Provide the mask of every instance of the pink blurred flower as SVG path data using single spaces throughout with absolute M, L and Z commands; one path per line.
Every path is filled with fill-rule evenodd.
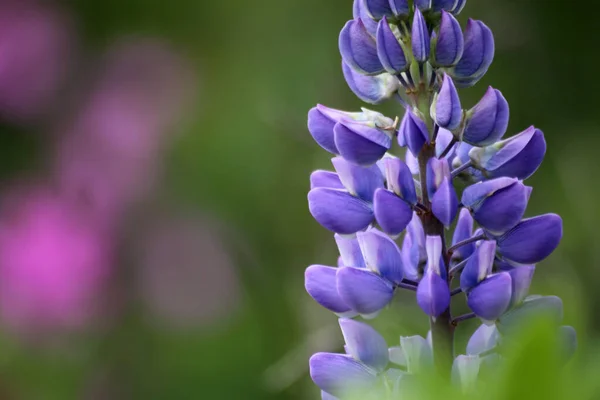
M 47 2 L 37 2 L 26 0 L 2 0 L 0 4 L 0 113 L 4 118 L 20 120 L 37 117 L 50 106 L 64 77 L 72 57 L 73 38 L 69 18 L 58 10 L 49 6 Z
M 106 238 L 79 209 L 67 202 L 49 188 L 40 186 L 36 187 L 23 187 L 6 194 L 0 208 L 0 314 L 4 323 L 18 330 L 28 330 L 40 328 L 76 328 L 88 323 L 96 310 L 97 297 L 108 276 L 111 256 Z
M 127 207 L 147 194 L 152 187 L 158 175 L 168 136 L 167 131 L 172 128 L 189 98 L 188 88 L 193 86 L 190 71 L 181 58 L 164 43 L 149 39 L 129 39 L 114 46 L 99 67 L 100 73 L 81 109 L 77 111 L 72 123 L 63 136 L 58 148 L 56 175 L 62 189 L 66 192 L 87 198 L 101 219 L 117 220 Z

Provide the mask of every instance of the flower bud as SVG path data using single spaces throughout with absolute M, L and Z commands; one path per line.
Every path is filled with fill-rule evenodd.
M 561 299 L 556 296 L 529 296 L 524 300 L 522 304 L 506 313 L 498 320 L 496 325 L 499 332 L 504 335 L 509 335 L 512 333 L 516 333 L 526 324 L 536 319 L 547 319 L 558 326 L 563 321 L 563 304 Z
M 337 314 L 345 314 L 351 312 L 350 307 L 346 305 L 338 294 L 336 276 L 337 268 L 320 265 L 312 265 L 306 269 L 305 276 L 305 287 L 309 295 L 318 303 L 325 308 Z
M 349 65 L 342 61 L 343 75 L 349 87 L 358 98 L 365 102 L 373 104 L 379 104 L 388 99 L 400 89 L 400 83 L 396 77 L 386 73 L 374 76 L 369 76 L 363 75 L 353 70 Z
M 477 355 L 483 352 L 489 351 L 494 348 L 497 344 L 500 338 L 497 330 L 495 325 L 490 325 L 482 324 L 472 335 L 469 340 L 466 348 L 467 354 L 472 355 Z
M 376 37 L 377 53 L 381 63 L 387 72 L 394 74 L 398 74 L 407 70 L 409 66 L 406 59 L 404 50 L 399 40 L 390 27 L 386 18 L 385 17 L 379 22 Z
M 497 141 L 503 136 L 507 129 L 509 120 L 509 107 L 507 102 L 500 91 L 489 87 L 486 93 L 477 105 L 467 112 L 467 118 L 463 135 L 463 141 L 479 147 L 491 145 Z
M 510 304 L 512 293 L 512 280 L 510 274 L 506 272 L 491 275 L 484 280 L 472 289 L 468 294 L 467 303 L 470 309 L 479 317 L 485 320 L 490 321 L 496 320 L 506 312 Z
M 334 138 L 335 144 L 341 156 L 351 163 L 366 166 L 372 165 L 382 158 L 386 152 L 391 147 L 392 139 L 390 135 L 384 131 L 375 127 L 373 123 L 369 123 L 346 120 L 342 120 L 334 126 Z
M 452 130 L 457 129 L 462 120 L 462 110 L 459 96 L 455 86 L 450 76 L 444 74 L 443 82 L 439 92 L 436 96 L 433 107 L 431 109 L 432 113 L 432 117 L 441 128 Z
M 354 196 L 344 190 L 319 187 L 311 190 L 308 194 L 309 210 L 317 222 L 327 229 L 340 234 L 351 234 L 363 230 L 369 226 L 373 220 L 373 211 L 369 203 Z
M 353 7 L 353 19 L 356 20 L 361 19 L 363 22 L 367 31 L 368 31 L 371 36 L 375 37 L 377 28 L 377 23 L 371 16 L 365 6 L 364 0 L 354 0 Z
M 358 72 L 367 75 L 376 75 L 384 72 L 384 68 L 381 64 L 377 55 L 377 51 L 375 39 L 370 35 L 361 19 L 348 21 L 341 31 L 339 38 L 339 49 L 343 59 L 348 65 Z
M 384 338 L 372 327 L 365 323 L 346 318 L 340 318 L 339 323 L 346 346 L 347 353 L 360 362 L 378 372 L 383 372 L 389 361 L 389 357 L 388 348 Z
M 378 273 L 387 280 L 397 284 L 401 282 L 404 276 L 403 271 L 402 255 L 397 245 L 390 237 L 375 229 L 371 229 L 365 232 L 358 232 L 357 235 L 358 242 L 368 268 Z
M 437 190 L 431 200 L 432 206 L 432 211 L 435 216 L 445 227 L 449 227 L 455 218 L 458 211 L 458 199 L 454 188 L 449 178 L 445 177 Z
M 434 56 L 436 64 L 443 67 L 450 67 L 458 63 L 463 54 L 464 48 L 464 40 L 461 28 L 457 20 L 449 13 L 443 10 L 437 39 L 434 45 Z
M 333 157 L 332 163 L 338 175 L 340 180 L 348 192 L 355 196 L 360 198 L 368 202 L 372 202 L 374 193 L 376 189 L 384 186 L 384 178 L 379 169 L 375 164 L 368 167 L 364 167 L 351 163 L 340 157 Z
M 408 203 L 394 193 L 384 189 L 378 189 L 375 193 L 373 205 L 374 214 L 377 221 L 383 231 L 390 235 L 399 235 L 407 226 L 413 217 L 413 213 L 412 209 Z
M 429 57 L 430 47 L 430 36 L 425 19 L 417 7 L 415 10 L 412 28 L 412 36 L 411 36 L 413 56 L 419 63 L 423 63 L 427 61 Z
M 480 226 L 493 234 L 498 235 L 510 229 L 520 222 L 525 212 L 532 188 L 524 185 L 519 179 L 502 177 L 478 183 L 468 187 L 463 191 L 462 200 L 462 204 L 472 212 L 473 216 Z
M 390 158 L 392 157 L 383 159 L 384 162 L 386 178 L 388 189 L 408 203 L 412 204 L 416 204 L 417 198 L 413 176 L 408 166 L 400 158 Z
M 535 266 L 533 265 L 524 266 L 516 267 L 507 272 L 511 275 L 512 283 L 512 290 L 511 307 L 515 305 L 520 304 L 526 297 L 528 293 L 535 270 Z
M 415 157 L 417 157 L 424 144 L 429 141 L 429 133 L 426 124 L 418 117 L 414 115 L 411 111 L 407 109 L 402 121 L 398 132 L 399 142 L 403 141 Z
M 544 157 L 546 150 L 546 143 L 542 131 L 532 126 L 519 134 L 486 147 L 482 148 L 474 148 L 470 150 L 469 156 L 475 168 L 480 169 L 485 177 L 490 178 L 503 177 L 501 176 L 514 177 L 523 180 L 531 176 L 537 169 L 540 165 Z
M 450 293 L 448 285 L 445 278 L 446 271 L 442 264 L 441 255 L 442 242 L 440 236 L 427 236 L 426 242 L 428 261 L 425 273 L 418 286 L 417 291 L 417 303 L 427 315 L 434 317 L 441 315 L 450 305 Z
M 341 261 L 340 265 L 342 266 L 360 268 L 365 268 L 366 266 L 365 261 L 356 236 L 343 235 L 335 234 L 334 236 L 340 255 Z
M 337 270 L 337 290 L 342 300 L 354 311 L 360 314 L 367 315 L 378 312 L 386 306 L 392 299 L 394 290 L 391 283 L 369 270 L 349 267 L 342 267 Z
M 444 151 L 454 138 L 454 135 L 448 130 L 440 127 L 435 143 L 435 155 L 439 158 Z M 444 156 L 447 160 L 451 160 L 455 157 L 455 153 L 457 148 L 459 144 L 457 143 L 452 146 L 450 151 Z
M 491 274 L 496 250 L 496 243 L 492 241 L 483 241 L 468 260 L 466 265 L 461 274 L 460 285 L 463 292 L 467 293 L 475 287 L 489 275 Z
M 455 230 L 453 235 L 452 246 L 473 236 L 473 219 L 468 209 L 463 208 L 460 212 Z M 469 244 L 463 245 L 458 248 L 452 253 L 451 260 L 455 262 L 459 262 L 466 259 L 471 256 L 475 248 L 474 242 Z
M 483 22 L 469 19 L 464 34 L 464 51 L 462 56 L 458 63 L 450 72 L 455 79 L 455 83 L 460 87 L 466 87 L 471 86 L 479 80 L 487 71 L 493 60 L 495 50 L 493 35 L 491 31 Z
M 506 259 L 521 264 L 534 264 L 541 261 L 550 255 L 557 247 L 562 237 L 562 220 L 557 214 L 545 214 L 537 217 L 525 219 L 509 231 L 496 239 L 497 241 L 499 253 Z
M 339 177 L 336 173 L 329 171 L 321 170 L 317 170 L 312 172 L 310 176 L 310 190 L 318 187 L 322 187 L 338 189 L 345 189 L 344 185 L 341 182 Z

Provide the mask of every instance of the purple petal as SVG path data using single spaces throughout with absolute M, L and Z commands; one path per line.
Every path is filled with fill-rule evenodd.
M 310 180 L 310 188 L 313 189 L 318 187 L 322 187 L 338 189 L 344 189 L 344 186 L 340 180 L 339 176 L 335 173 L 330 171 L 321 170 L 317 170 L 311 173 Z
M 413 215 L 413 212 L 409 204 L 393 193 L 384 189 L 377 189 L 375 193 L 373 206 L 375 218 L 384 232 L 393 236 L 398 235 L 405 229 L 411 220 Z
M 391 157 L 384 159 L 385 172 L 388 189 L 400 197 L 409 204 L 416 204 L 417 198 L 413 176 L 407 164 L 399 158 Z
M 331 153 L 338 154 L 337 146 L 335 146 L 333 129 L 337 121 L 336 119 L 332 118 L 332 114 L 324 114 L 318 106 L 311 109 L 308 114 L 308 129 L 315 141 L 323 148 Z M 340 111 L 340 117 L 343 115 Z
M 320 389 L 326 392 L 334 395 L 341 396 L 355 390 L 363 391 L 367 390 L 373 386 L 377 380 L 377 376 L 365 366 L 348 355 L 328 353 L 316 353 L 309 359 L 310 373 L 311 378 Z
M 500 254 L 507 259 L 522 264 L 534 264 L 544 259 L 550 255 L 558 245 L 562 237 L 562 220 L 557 214 L 547 214 L 531 218 L 525 219 L 520 223 L 505 234 L 497 239 L 498 246 Z
M 429 268 L 419 283 L 417 290 L 417 302 L 420 307 L 427 315 L 436 317 L 442 314 L 450 305 L 450 291 L 447 282 Z
M 474 209 L 478 209 L 479 206 L 484 200 L 498 191 L 506 188 L 518 182 L 518 180 L 514 178 L 502 177 L 485 181 L 468 186 L 463 192 L 461 199 L 461 203 L 466 207 Z
M 432 198 L 445 179 L 450 179 L 451 176 L 450 167 L 447 160 L 443 159 L 432 158 L 428 161 L 427 168 L 427 181 L 426 181 L 428 193 L 430 198 Z
M 420 279 L 419 267 L 420 263 L 419 254 L 418 252 L 413 250 L 413 245 L 411 237 L 409 233 L 407 232 L 404 237 L 402 247 L 402 255 L 403 269 L 405 278 L 414 281 L 419 281 Z
M 375 271 L 388 280 L 395 283 L 400 283 L 403 278 L 403 270 L 402 255 L 398 247 L 394 241 L 386 235 L 376 229 L 372 229 L 365 232 L 361 232 L 357 233 L 357 239 L 365 259 L 367 267 Z
M 441 185 L 435 193 L 431 201 L 432 205 L 432 212 L 443 225 L 447 227 L 451 225 L 458 211 L 458 199 L 455 191 L 448 177 L 444 179 Z
M 512 282 L 512 293 L 511 306 L 521 303 L 527 295 L 532 281 L 535 270 L 535 265 L 529 265 L 527 266 L 523 266 L 517 267 L 513 269 L 508 272 L 511 276 Z
M 392 300 L 393 294 L 393 288 L 391 284 L 376 274 L 368 270 L 349 267 L 344 267 L 337 270 L 337 286 L 338 292 L 343 301 L 353 310 L 361 314 L 372 314 L 379 311 L 383 308 Z
M 509 107 L 508 103 L 500 91 L 494 89 L 490 86 L 480 102 L 476 105 L 468 112 L 468 116 L 463 135 L 463 141 L 479 147 L 493 144 L 501 138 L 505 133 L 507 129 L 509 120 Z
M 392 141 L 390 136 L 381 130 L 376 128 L 371 127 L 364 123 L 347 121 L 343 121 L 336 124 L 334 128 L 334 137 L 336 145 L 341 155 L 348 161 L 355 164 L 366 166 L 372 165 L 382 158 L 386 152 L 391 147 Z
M 436 153 L 436 157 L 439 158 L 442 153 L 447 147 L 455 136 L 452 133 L 446 129 L 440 128 L 435 142 L 436 148 L 435 147 Z M 444 158 L 451 160 L 454 158 L 455 154 L 458 144 L 454 144 L 451 150 L 447 154 Z M 468 161 L 468 155 L 467 158 Z
M 399 41 L 390 27 L 386 18 L 384 17 L 379 23 L 377 31 L 377 51 L 379 59 L 386 71 L 392 74 L 398 74 L 405 71 L 409 66 L 406 59 L 404 51 Z
M 369 226 L 373 220 L 373 210 L 369 204 L 353 196 L 347 192 L 339 189 L 321 188 L 315 188 L 310 191 L 308 195 L 309 209 L 314 218 L 325 228 L 341 234 L 351 234 L 363 230 Z
M 456 244 L 473 236 L 473 219 L 468 209 L 462 208 L 460 212 L 453 236 L 452 245 Z M 452 260 L 458 262 L 470 257 L 475 248 L 474 242 L 460 247 L 453 252 L 452 256 Z
M 490 232 L 497 235 L 505 232 L 514 227 L 522 218 L 526 209 L 531 190 L 531 187 L 524 186 L 520 180 L 505 188 L 498 190 L 484 200 L 473 209 L 473 216 L 480 226 Z
M 442 14 L 437 41 L 435 48 L 435 60 L 437 64 L 444 67 L 448 67 L 456 64 L 462 56 L 464 49 L 464 40 L 460 25 L 456 19 L 450 14 L 442 10 Z
M 451 77 L 445 73 L 441 89 L 440 88 L 435 105 L 435 120 L 440 127 L 451 130 L 458 128 L 462 119 L 462 110 L 459 96 Z
M 373 104 L 379 104 L 389 98 L 400 89 L 400 84 L 398 80 L 395 76 L 386 73 L 375 76 L 369 76 L 363 75 L 355 71 L 342 60 L 342 68 L 344 77 L 349 87 L 358 98 L 365 102 Z
M 437 275 L 443 276 L 441 261 L 442 255 L 442 240 L 440 236 L 426 236 L 426 242 L 427 264 L 427 268 L 433 270 Z
M 468 78 L 474 76 L 483 76 L 491 64 L 493 60 L 495 49 L 493 35 L 491 31 L 483 22 L 469 19 L 467 25 L 464 35 L 464 50 L 463 55 L 458 63 L 453 69 L 453 73 L 458 77 Z
M 413 155 L 417 157 L 424 144 L 429 141 L 429 135 L 426 124 L 409 110 L 407 110 L 405 114 L 399 131 L 399 135 L 402 135 L 406 144 Z
M 496 320 L 506 312 L 510 304 L 512 292 L 512 280 L 509 273 L 503 272 L 498 274 L 492 275 L 473 288 L 468 295 L 467 303 L 470 309 L 479 317 L 489 321 Z
M 495 325 L 490 325 L 482 324 L 472 335 L 469 340 L 466 349 L 467 354 L 472 355 L 477 355 L 483 352 L 488 351 L 494 348 L 497 344 L 500 338 L 497 330 Z
M 339 49 L 345 63 L 351 67 L 356 71 L 363 74 L 374 75 L 384 72 L 384 69 L 378 57 L 375 39 L 368 32 L 361 18 L 348 21 L 341 31 L 339 38 Z
M 496 243 L 492 241 L 483 241 L 468 260 L 466 265 L 461 274 L 460 285 L 463 292 L 468 292 L 486 278 L 492 271 L 496 248 Z
M 365 27 L 371 36 L 375 37 L 377 28 L 377 22 L 373 19 L 372 19 L 367 10 L 364 3 L 364 0 L 354 0 L 353 7 L 353 19 L 358 20 L 356 19 L 361 19 L 365 26 Z
M 332 267 L 317 265 L 312 265 L 305 270 L 305 288 L 309 295 L 318 303 L 325 308 L 335 313 L 341 314 L 351 311 L 350 307 L 346 305 L 338 294 L 336 277 L 337 269 Z
M 415 9 L 412 27 L 412 38 L 411 36 L 413 55 L 418 62 L 423 63 L 428 60 L 430 48 L 430 36 L 425 19 L 419 9 Z
M 385 16 L 392 16 L 392 11 L 388 0 L 364 0 L 364 6 L 367 11 L 372 18 L 377 19 L 385 18 Z
M 389 4 L 392 11 L 395 16 L 405 15 L 406 16 L 408 15 L 410 11 L 410 7 L 409 2 L 408 0 L 389 0 Z
M 354 236 L 343 236 L 335 233 L 334 237 L 342 260 L 342 265 L 350 267 L 363 268 L 366 266 L 363 257 L 357 238 Z
M 351 163 L 340 157 L 336 157 L 332 159 L 332 163 L 344 187 L 352 194 L 368 202 L 372 202 L 374 193 L 376 189 L 384 186 L 384 179 L 377 165 L 373 165 L 368 167 L 364 167 Z
M 389 361 L 388 348 L 384 339 L 374 328 L 367 324 L 350 319 L 339 319 L 339 323 L 345 341 L 348 354 L 357 360 L 379 372 L 383 372 Z
M 431 8 L 432 6 L 432 0 L 414 0 L 414 5 L 420 10 L 427 10 Z

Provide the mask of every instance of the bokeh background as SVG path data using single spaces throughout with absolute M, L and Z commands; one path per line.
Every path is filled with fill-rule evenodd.
M 351 0 L 259 1 L 157 0 L 0 0 L 0 399 L 310 399 L 319 396 L 307 376 L 307 360 L 312 351 L 338 351 L 342 341 L 334 316 L 318 307 L 303 290 L 303 272 L 308 264 L 335 262 L 334 238 L 309 217 L 306 201 L 309 173 L 315 168 L 329 168 L 329 156 L 312 142 L 306 128 L 306 112 L 317 103 L 351 111 L 363 106 L 349 91 L 341 74 L 337 40 L 339 30 L 351 16 Z M 597 247 L 600 125 L 597 68 L 598 32 L 593 19 L 600 11 L 596 0 L 578 0 L 575 7 L 560 1 L 511 0 L 470 0 L 459 19 L 464 25 L 467 16 L 484 20 L 496 34 L 496 59 L 489 72 L 476 87 L 463 91 L 463 104 L 474 104 L 490 84 L 502 91 L 511 104 L 510 132 L 516 133 L 533 124 L 545 131 L 549 151 L 540 171 L 527 182 L 535 188 L 527 214 L 558 213 L 564 218 L 564 239 L 558 250 L 538 267 L 533 292 L 561 295 L 566 306 L 566 322 L 578 328 L 584 358 L 592 357 L 595 339 L 600 337 L 600 252 Z M 392 344 L 399 334 L 426 334 L 426 320 L 411 312 L 415 300 L 403 296 L 375 322 Z M 376 108 L 392 117 L 399 112 L 398 104 Z

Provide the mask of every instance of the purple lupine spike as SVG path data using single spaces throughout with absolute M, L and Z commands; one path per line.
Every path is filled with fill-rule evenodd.
M 431 205 L 432 211 L 435 216 L 445 227 L 449 227 L 454 220 L 458 211 L 458 199 L 454 187 L 448 177 L 445 177 L 433 196 L 431 200 Z
M 377 382 L 377 376 L 373 371 L 349 355 L 329 353 L 316 353 L 309 359 L 310 375 L 313 381 L 320 389 L 329 394 L 340 396 L 346 395 L 351 392 L 356 392 L 361 393 L 370 389 Z
M 445 179 L 450 178 L 450 167 L 447 160 L 443 159 L 431 158 L 427 165 L 427 190 L 430 198 L 432 198 Z
M 382 130 L 372 126 L 372 124 L 347 120 L 344 120 L 337 123 L 334 127 L 334 137 L 336 146 L 339 151 L 340 155 L 350 162 L 356 164 L 366 166 L 372 165 L 382 158 L 386 152 L 390 149 L 392 142 L 391 136 Z
M 343 235 L 335 234 L 334 237 L 336 243 L 339 251 L 343 266 L 351 267 L 362 268 L 366 267 L 365 261 L 361 251 L 359 243 L 356 236 Z
M 452 240 L 452 246 L 473 236 L 473 229 L 474 221 L 468 209 L 462 208 L 460 212 Z M 459 262 L 466 259 L 472 255 L 475 248 L 474 243 L 469 243 L 459 247 L 452 254 L 451 259 L 455 262 Z
M 442 15 L 438 34 L 437 35 L 437 40 L 435 41 L 434 54 L 435 63 L 443 67 L 450 67 L 458 63 L 463 54 L 464 48 L 464 40 L 462 31 L 458 22 L 454 16 L 446 11 L 442 11 Z
M 342 267 L 337 270 L 337 290 L 342 300 L 354 311 L 360 314 L 367 315 L 375 313 L 379 311 L 387 305 L 392 299 L 394 291 L 392 284 L 378 275 L 368 270 L 349 267 Z
M 374 104 L 379 104 L 393 96 L 401 86 L 400 83 L 396 77 L 387 73 L 374 76 L 369 76 L 363 75 L 353 70 L 349 65 L 342 61 L 342 69 L 344 77 L 349 87 L 356 96 L 361 100 L 367 103 Z
M 376 164 L 368 167 L 364 167 L 350 163 L 341 157 L 333 157 L 332 163 L 343 185 L 351 194 L 372 203 L 374 193 L 376 189 L 384 186 L 384 178 Z
M 338 189 L 324 188 L 320 187 L 311 190 L 308 195 L 309 210 L 312 215 L 323 227 L 337 233 L 344 234 L 351 234 L 365 229 L 370 225 L 374 217 L 373 210 L 370 204 L 352 195 L 346 191 Z
M 390 158 L 392 157 L 384 159 L 385 172 L 388 190 L 392 191 L 398 196 L 408 203 L 413 204 L 417 204 L 417 198 L 414 181 L 412 173 L 406 163 L 398 158 Z
M 482 227 L 493 234 L 499 235 L 507 231 L 519 223 L 525 212 L 532 188 L 524 185 L 519 179 L 502 177 L 483 182 L 477 183 L 468 187 L 463 192 L 461 203 L 472 212 L 474 218 L 478 223 Z
M 336 278 L 337 268 L 320 265 L 310 265 L 305 272 L 305 288 L 309 295 L 318 303 L 325 308 L 337 314 L 345 314 L 351 312 L 350 308 L 341 298 L 337 290 L 337 282 Z
M 412 209 L 408 203 L 394 193 L 384 189 L 379 189 L 375 192 L 373 204 L 374 216 L 383 231 L 393 236 L 398 235 L 405 229 L 411 220 L 413 213 Z
M 399 248 L 393 240 L 383 233 L 375 229 L 371 229 L 365 232 L 361 232 L 357 233 L 357 237 L 359 245 L 365 260 L 366 266 L 370 269 L 378 272 L 381 276 L 390 281 L 397 284 L 403 281 L 404 276 L 402 259 L 402 255 Z
M 390 27 L 386 17 L 385 17 L 379 22 L 376 35 L 377 41 L 377 53 L 380 61 L 386 71 L 392 74 L 399 74 L 407 70 L 409 66 L 405 54 L 405 52 L 400 42 Z
M 514 136 L 496 143 L 490 146 L 482 148 L 474 148 L 469 152 L 469 156 L 475 167 L 481 170 L 486 177 L 491 178 L 504 176 L 509 177 L 514 177 L 523 180 L 531 176 L 537 169 L 540 165 L 544 157 L 546 150 L 546 143 L 542 131 L 532 126 L 526 130 Z
M 507 130 L 509 119 L 509 108 L 508 103 L 500 91 L 495 89 L 490 86 L 483 97 L 477 105 L 467 112 L 467 118 L 463 135 L 463 140 L 468 143 L 480 147 L 487 146 L 492 144 L 501 139 Z
M 339 49 L 343 59 L 348 65 L 361 74 L 372 75 L 376 75 L 384 72 L 384 68 L 381 64 L 377 55 L 377 51 L 375 39 L 368 32 L 361 18 L 348 21 L 341 31 L 339 38 Z
M 310 176 L 310 188 L 313 189 L 319 187 L 325 187 L 339 189 L 345 189 L 339 177 L 336 173 L 329 171 L 321 170 L 317 170 L 312 172 Z
M 377 20 L 389 16 L 393 15 L 392 10 L 390 4 L 387 0 L 363 0 L 364 6 L 367 11 L 372 18 Z
M 499 341 L 500 338 L 497 330 L 495 325 L 490 325 L 482 324 L 471 336 L 467 344 L 466 350 L 467 354 L 472 355 L 477 355 L 483 352 L 489 351 L 495 347 Z
M 520 264 L 534 264 L 541 261 L 550 255 L 557 247 L 562 237 L 562 220 L 557 214 L 546 214 L 536 217 L 525 219 L 505 234 L 496 239 L 499 253 L 505 258 Z
M 368 31 L 371 36 L 375 37 L 377 28 L 377 22 L 373 19 L 371 17 L 366 9 L 364 0 L 354 0 L 353 7 L 353 19 L 356 20 L 361 19 L 363 22 L 367 31 Z
M 414 14 L 412 26 L 412 34 L 411 38 L 413 55 L 418 62 L 423 63 L 428 60 L 430 51 L 430 34 L 428 30 L 427 24 L 425 19 L 419 8 L 416 8 Z
M 348 354 L 365 365 L 373 369 L 378 372 L 382 372 L 389 362 L 388 347 L 383 337 L 373 328 L 368 324 L 349 319 L 341 318 L 339 324 L 345 341 Z
M 450 130 L 458 128 L 462 120 L 462 110 L 459 96 L 451 77 L 445 73 L 441 89 L 437 95 L 436 100 L 432 109 L 432 116 L 440 127 Z
M 469 259 L 461 275 L 460 286 L 463 292 L 467 293 L 485 279 L 489 275 L 491 274 L 496 250 L 496 243 L 492 241 L 483 241 Z
M 394 16 L 398 17 L 399 16 L 408 16 L 410 12 L 410 5 L 408 0 L 389 0 L 389 4 Z
M 483 22 L 469 19 L 464 34 L 464 49 L 462 57 L 456 66 L 452 69 L 451 74 L 455 78 L 457 86 L 461 87 L 473 85 L 478 80 L 486 73 L 493 60 L 495 49 L 494 41 L 492 32 Z
M 510 274 L 506 272 L 502 272 L 488 277 L 472 289 L 469 293 L 467 299 L 467 303 L 470 309 L 479 317 L 485 320 L 491 321 L 497 319 L 505 313 L 510 304 L 512 296 L 512 280 Z
M 422 148 L 425 143 L 429 142 L 429 136 L 427 127 L 423 120 L 415 115 L 412 111 L 408 110 L 407 109 L 399 130 L 399 137 L 401 136 L 409 149 L 414 156 L 417 157 Z
M 535 266 L 533 265 L 523 266 L 517 267 L 507 272 L 511 275 L 512 283 L 512 290 L 511 307 L 522 302 L 526 297 L 528 293 L 533 277 L 535 270 Z

